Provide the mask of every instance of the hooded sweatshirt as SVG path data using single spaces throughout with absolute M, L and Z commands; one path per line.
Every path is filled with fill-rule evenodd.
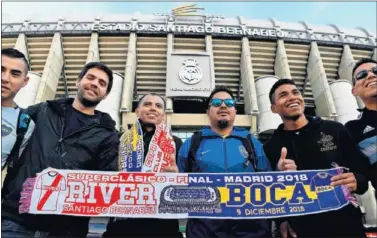
M 361 194 L 365 193 L 368 186 L 366 178 L 361 175 L 366 168 L 367 164 L 366 157 L 358 150 L 355 143 L 343 125 L 337 122 L 323 120 L 318 117 L 307 117 L 309 123 L 300 129 L 292 131 L 285 131 L 282 123 L 275 132 L 270 140 L 265 143 L 264 150 L 270 161 L 272 167 L 276 169 L 282 147 L 287 147 L 287 158 L 294 160 L 297 166 L 297 170 L 315 170 L 332 168 L 336 166 L 340 166 L 348 168 L 354 173 L 357 181 L 357 188 L 356 193 Z M 297 233 L 298 237 L 332 237 L 336 236 L 341 237 L 361 237 L 365 236 L 364 228 L 362 222 L 360 209 L 350 204 L 338 210 L 316 214 L 287 218 L 290 224 Z

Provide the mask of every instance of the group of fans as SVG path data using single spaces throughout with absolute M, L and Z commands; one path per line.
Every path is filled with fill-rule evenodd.
M 234 127 L 236 112 L 236 101 L 231 91 L 224 87 L 215 88 L 206 101 L 209 124 L 182 143 L 181 139 L 174 137 L 176 147 L 175 162 L 164 168 L 164 172 L 226 173 L 330 169 L 338 166 L 348 168 L 345 172 L 332 178 L 332 186 L 343 185 L 356 195 L 367 192 L 369 180 L 377 189 L 377 62 L 371 59 L 363 59 L 354 66 L 352 73 L 353 85 L 352 93 L 360 97 L 365 105 L 358 120 L 350 121 L 344 126 L 340 123 L 304 115 L 305 103 L 300 91 L 291 79 L 279 79 L 271 88 L 269 96 L 272 112 L 279 114 L 283 122 L 275 131 L 270 139 L 263 145 L 245 129 Z M 27 84 L 29 64 L 24 55 L 18 49 L 2 49 L 1 101 L 2 105 L 2 173 L 3 177 L 2 200 L 2 237 L 87 237 L 89 217 L 77 217 L 54 215 L 18 214 L 22 183 L 48 167 L 59 169 L 117 171 L 119 134 L 115 128 L 115 123 L 108 114 L 95 110 L 96 106 L 109 95 L 113 82 L 112 70 L 100 62 L 89 62 L 82 70 L 76 82 L 78 89 L 76 97 L 45 101 L 22 110 L 13 100 L 19 90 Z M 282 237 L 366 237 L 360 209 L 351 203 L 341 209 L 318 214 L 276 219 L 275 223 Z M 189 219 L 186 228 L 187 238 L 216 237 L 272 237 L 271 221 L 267 219 L 224 220 L 218 219 Z M 182 237 L 177 219 L 129 219 L 110 219 L 103 237 Z M 164 122 L 166 103 L 163 97 L 150 93 L 140 99 L 137 106 L 136 115 L 142 126 L 143 131 L 144 153 L 147 153 L 156 125 Z M 325 137 L 329 143 L 322 143 Z

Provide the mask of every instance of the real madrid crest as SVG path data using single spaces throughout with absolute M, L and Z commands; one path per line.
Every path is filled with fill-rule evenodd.
M 198 64 L 198 62 L 196 60 L 192 59 L 188 59 L 183 62 L 183 66 L 181 68 L 179 72 L 179 77 L 184 83 L 192 85 L 198 83 L 202 78 L 202 73 L 201 69 L 197 66 Z

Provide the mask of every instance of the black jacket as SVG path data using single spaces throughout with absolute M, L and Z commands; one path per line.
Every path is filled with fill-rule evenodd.
M 371 182 L 374 187 L 376 191 L 375 195 L 377 200 L 377 148 L 376 150 L 377 142 L 377 111 L 369 110 L 365 108 L 362 112 L 360 119 L 347 122 L 345 126 L 348 130 L 360 148 L 369 159 L 369 170 L 365 174 Z
M 365 157 L 357 150 L 356 145 L 343 125 L 337 122 L 323 120 L 317 117 L 307 117 L 309 123 L 301 129 L 294 131 L 284 131 L 282 123 L 274 133 L 271 139 L 265 143 L 264 150 L 271 163 L 272 168 L 276 168 L 280 155 L 282 147 L 287 147 L 287 158 L 294 160 L 297 166 L 297 170 L 311 170 L 332 168 L 335 163 L 340 166 L 350 168 L 351 172 L 354 172 L 357 180 L 357 193 L 362 194 L 367 190 L 367 180 L 361 175 L 366 168 Z M 360 237 L 365 236 L 364 229 L 361 218 L 361 212 L 352 205 L 349 205 L 339 210 L 318 214 L 294 217 L 288 219 L 298 236 L 327 237 L 333 236 L 348 237 Z
M 67 136 L 62 138 L 64 127 L 67 107 L 72 105 L 73 98 L 49 101 L 34 105 L 28 108 L 28 112 L 35 123 L 35 129 L 24 151 L 19 160 L 14 167 L 8 174 L 3 191 L 2 210 L 2 218 L 11 219 L 31 229 L 46 231 L 51 232 L 52 235 L 67 236 L 86 236 L 88 231 L 88 224 L 89 218 L 51 215 L 43 215 L 21 214 L 18 213 L 20 194 L 23 182 L 28 178 L 37 176 L 36 174 L 49 167 L 60 169 L 89 170 L 116 171 L 116 160 L 118 152 L 119 141 L 115 127 L 115 123 L 108 114 L 96 111 L 99 119 L 86 127 Z
M 136 237 L 151 238 L 163 238 L 167 237 L 172 238 L 180 238 L 183 236 L 179 231 L 179 223 L 177 219 L 167 219 L 145 218 L 128 218 L 126 219 L 110 220 L 107 226 L 107 230 L 103 235 L 103 237 L 127 237 L 132 238 Z M 144 159 L 148 151 L 149 145 L 153 136 L 155 131 L 153 130 L 148 132 L 144 132 L 143 138 L 144 146 Z M 176 147 L 176 159 L 178 158 L 178 154 L 179 150 L 182 145 L 182 140 L 175 136 L 173 136 Z

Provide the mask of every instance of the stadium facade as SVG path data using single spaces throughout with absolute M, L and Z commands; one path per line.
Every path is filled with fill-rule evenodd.
M 273 83 L 280 78 L 291 78 L 296 82 L 304 96 L 307 114 L 338 121 L 343 123 L 358 116 L 357 109 L 363 107 L 363 103 L 351 94 L 351 74 L 353 63 L 363 57 L 377 59 L 376 36 L 364 28 L 344 29 L 335 25 L 315 25 L 305 22 L 281 22 L 275 19 L 264 20 L 246 19 L 242 17 L 228 18 L 211 14 L 183 14 L 178 11 L 167 13 L 157 13 L 150 15 L 112 15 L 99 18 L 74 20 L 61 18 L 43 22 L 28 20 L 2 24 L 2 48 L 13 47 L 23 52 L 27 57 L 31 66 L 30 82 L 17 97 L 17 102 L 23 107 L 47 100 L 62 97 L 75 96 L 77 90 L 75 82 L 83 66 L 89 61 L 100 61 L 108 65 L 114 72 L 114 87 L 108 98 L 99 105 L 98 109 L 109 113 L 117 123 L 117 128 L 121 130 L 127 129 L 136 119 L 135 111 L 136 103 L 143 94 L 153 92 L 167 98 L 166 122 L 172 127 L 174 133 L 184 140 L 195 130 L 208 124 L 203 100 L 216 85 L 224 85 L 234 92 L 237 98 L 237 107 L 238 113 L 235 124 L 248 129 L 263 140 L 282 122 L 279 117 L 271 113 L 268 92 Z M 376 219 L 375 213 L 366 219 Z

